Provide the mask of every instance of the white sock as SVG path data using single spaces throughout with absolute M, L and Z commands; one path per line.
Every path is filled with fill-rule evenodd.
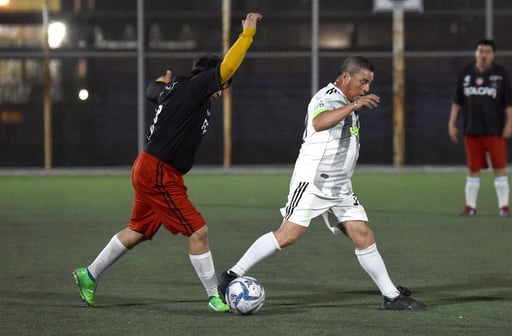
M 466 205 L 476 209 L 477 199 L 479 189 L 480 185 L 480 178 L 478 177 L 469 177 L 469 175 L 466 179 L 465 190 L 465 195 Z
M 372 279 L 375 283 L 381 292 L 383 296 L 391 298 L 397 297 L 399 293 L 396 287 L 392 282 L 387 272 L 386 267 L 382 258 L 379 252 L 375 243 L 363 250 L 355 250 L 355 253 L 362 267 Z
M 190 260 L 207 293 L 208 297 L 215 295 L 217 288 L 218 284 L 217 279 L 215 272 L 213 259 L 212 255 L 210 251 L 199 255 L 189 255 Z
M 104 271 L 108 268 L 122 256 L 129 250 L 121 243 L 121 242 L 118 238 L 116 233 L 92 263 L 88 266 L 88 270 L 91 275 L 97 280 Z
M 506 176 L 502 176 L 498 177 L 495 177 L 494 184 L 498 200 L 499 208 L 510 205 L 509 204 L 509 196 L 510 190 L 509 186 L 508 177 Z
M 262 260 L 267 257 L 271 255 L 276 251 L 281 249 L 273 233 L 272 232 L 268 232 L 257 239 L 249 248 L 242 257 L 230 270 L 240 276 L 243 276 L 249 269 Z

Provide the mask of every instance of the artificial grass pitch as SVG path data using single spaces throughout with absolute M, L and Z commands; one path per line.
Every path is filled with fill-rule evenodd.
M 476 218 L 456 217 L 463 205 L 464 173 L 358 173 L 353 179 L 354 190 L 367 211 L 377 240 L 377 244 L 395 284 L 409 287 L 416 298 L 430 305 L 430 310 L 422 312 L 393 312 L 380 310 L 381 298 L 376 287 L 359 265 L 350 242 L 345 236 L 333 236 L 319 219 L 314 220 L 300 241 L 256 265 L 249 273 L 264 284 L 267 298 L 261 311 L 253 316 L 245 317 L 208 311 L 206 295 L 189 262 L 186 237 L 171 235 L 162 228 L 153 240 L 139 245 L 103 274 L 98 286 L 95 309 L 87 307 L 81 302 L 71 276 L 72 270 L 89 264 L 116 232 L 125 227 L 130 215 L 133 193 L 129 175 L 0 176 L 0 261 L 0 331 L 6 335 L 366 335 L 512 335 L 512 260 L 511 255 L 512 219 L 500 218 L 491 174 L 483 174 Z M 190 198 L 207 220 L 217 274 L 234 264 L 252 242 L 262 234 L 277 228 L 282 220 L 279 211 L 286 201 L 290 173 L 190 174 L 185 177 Z

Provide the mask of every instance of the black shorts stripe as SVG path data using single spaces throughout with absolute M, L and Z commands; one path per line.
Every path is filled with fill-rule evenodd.
M 309 184 L 308 182 L 300 182 L 298 186 L 295 190 L 291 199 L 286 209 L 284 218 L 287 220 L 290 218 L 293 213 L 293 212 L 303 195 L 306 189 Z
M 181 209 L 177 206 L 173 200 L 172 195 L 167 189 L 163 183 L 164 173 L 164 162 L 159 160 L 157 168 L 155 182 L 155 186 L 162 196 L 168 208 L 175 216 L 179 221 L 180 225 L 182 226 L 189 236 L 194 233 L 194 229 L 186 217 L 181 211 Z

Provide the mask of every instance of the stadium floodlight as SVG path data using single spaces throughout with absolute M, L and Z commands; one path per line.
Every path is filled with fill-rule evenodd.
M 58 48 L 61 46 L 66 36 L 66 25 L 61 22 L 57 21 L 49 24 L 48 29 L 48 43 L 49 47 L 53 49 Z
M 87 100 L 89 96 L 89 93 L 87 89 L 81 89 L 80 91 L 79 89 L 78 95 L 79 99 L 83 101 Z

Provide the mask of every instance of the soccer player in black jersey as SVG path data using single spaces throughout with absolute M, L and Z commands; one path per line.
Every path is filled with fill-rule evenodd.
M 146 94 L 149 100 L 155 102 L 157 106 L 146 145 L 135 161 L 132 170 L 132 182 L 135 192 L 131 217 L 127 227 L 113 236 L 110 241 L 88 267 L 79 268 L 72 272 L 81 297 L 90 306 L 94 306 L 94 296 L 98 279 L 101 274 L 129 250 L 147 239 L 151 239 L 162 225 L 174 235 L 180 233 L 188 238 L 188 250 L 190 260 L 208 295 L 208 307 L 214 311 L 225 312 L 230 309 L 220 298 L 217 291 L 217 279 L 208 241 L 208 228 L 202 215 L 197 211 L 188 198 L 182 176 L 190 170 L 202 138 L 208 129 L 211 102 L 220 96 L 241 64 L 256 32 L 257 22 L 263 17 L 258 13 L 249 13 L 242 22 L 243 31 L 222 60 L 214 55 L 203 55 L 194 64 L 190 76 L 171 79 L 170 70 L 147 88 Z
M 462 111 L 464 142 L 468 172 L 465 187 L 465 207 L 459 215 L 464 216 L 476 216 L 477 200 L 480 183 L 480 170 L 488 168 L 487 156 L 488 154 L 495 176 L 494 183 L 498 200 L 499 215 L 505 217 L 511 217 L 509 206 L 509 199 L 510 189 L 506 171 L 507 159 L 507 147 L 506 140 L 512 136 L 512 90 L 509 76 L 505 68 L 494 63 L 495 53 L 495 43 L 488 39 L 481 39 L 477 44 L 475 54 L 475 62 L 465 66 L 459 75 L 452 105 L 448 127 L 451 140 L 457 143 L 459 139 L 459 134 L 456 124 L 458 116 Z

